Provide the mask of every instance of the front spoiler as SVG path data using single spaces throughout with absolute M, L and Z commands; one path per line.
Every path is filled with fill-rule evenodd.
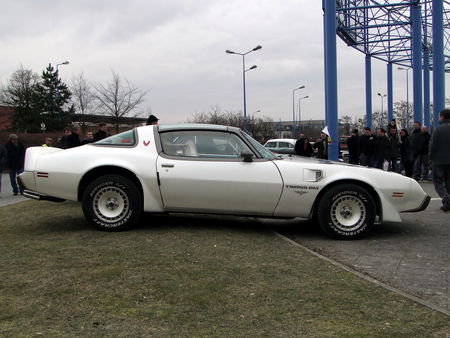
M 28 190 L 24 190 L 22 195 L 28 198 L 43 201 L 41 200 L 56 202 L 63 202 L 66 200 L 60 198 L 44 195 L 38 193 L 33 191 Z
M 429 204 L 430 200 L 431 202 L 431 197 L 430 195 L 426 195 L 424 199 L 419 207 L 414 209 L 403 211 L 401 212 L 419 212 L 425 210 Z

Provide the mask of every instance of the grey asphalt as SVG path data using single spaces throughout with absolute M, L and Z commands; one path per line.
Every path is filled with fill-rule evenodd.
M 16 196 L 14 196 L 10 182 L 9 175 L 5 173 L 2 173 L 1 177 L 1 181 L 0 202 L 0 207 L 8 205 L 14 203 L 26 200 L 28 199 L 20 195 Z
M 418 213 L 402 213 L 402 223 L 389 223 L 377 224 L 371 234 L 364 239 L 348 241 L 331 240 L 323 235 L 311 221 L 295 220 L 284 223 L 273 222 L 273 230 L 283 235 L 309 249 L 366 275 L 444 310 L 444 313 L 450 314 L 450 212 L 444 213 L 439 209 L 442 204 L 441 200 L 436 193 L 431 182 L 421 182 L 420 184 L 427 193 L 432 196 L 432 200 L 426 210 Z
M 417 213 L 406 213 L 402 214 L 403 223 L 393 223 L 377 224 L 371 234 L 364 239 L 349 241 L 342 241 L 329 239 L 321 233 L 313 222 L 300 219 L 288 220 L 261 220 L 261 223 L 307 248 L 372 278 L 423 300 L 448 314 L 450 309 L 450 213 L 445 213 L 439 210 L 441 202 L 430 182 L 420 182 L 423 189 L 432 196 L 432 201 L 425 211 Z M 13 196 L 8 174 L 3 174 L 0 202 L 0 207 L 28 199 L 21 196 Z

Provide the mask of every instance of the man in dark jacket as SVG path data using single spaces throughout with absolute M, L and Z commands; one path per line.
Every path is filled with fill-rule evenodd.
M 374 143 L 374 167 L 376 168 L 383 169 L 384 162 L 386 158 L 386 151 L 388 147 L 388 139 L 386 135 L 385 129 L 381 128 L 378 128 L 377 136 Z
M 402 129 L 400 133 L 400 147 L 401 161 L 405 171 L 405 176 L 410 177 L 412 177 L 413 173 L 413 157 L 409 140 L 409 134 L 407 130 L 408 129 Z
M 98 125 L 98 130 L 93 136 L 93 142 L 96 142 L 105 138 L 109 136 L 109 135 L 107 132 L 107 124 L 103 122 Z
M 349 139 L 348 137 L 347 143 L 349 154 L 349 163 L 352 164 L 359 164 L 359 158 L 360 154 L 359 145 L 359 140 L 358 129 L 354 129 L 351 135 Z
M 441 209 L 445 212 L 450 211 L 450 131 L 450 109 L 444 109 L 439 114 L 440 125 L 436 128 L 431 137 L 430 148 L 430 157 L 433 168 L 433 182 L 437 193 L 442 199 L 442 205 Z
M 388 144 L 385 157 L 386 159 L 389 163 L 389 171 L 393 171 L 399 173 L 400 173 L 401 168 L 400 167 L 400 162 L 401 158 L 399 146 L 399 138 L 396 127 L 392 127 L 389 129 L 388 138 Z
M 1 176 L 3 172 L 3 168 L 5 168 L 7 164 L 7 151 L 6 147 L 2 144 L 0 144 L 0 193 L 1 191 Z
M 25 155 L 25 148 L 23 144 L 18 141 L 18 136 L 15 134 L 11 134 L 8 141 L 5 146 L 8 152 L 7 157 L 7 164 L 8 164 L 10 180 L 14 195 L 18 195 L 18 193 L 23 194 L 23 189 L 17 185 L 17 181 L 16 179 L 17 175 L 23 172 Z
M 363 133 L 359 138 L 360 161 L 360 165 L 365 166 L 373 167 L 374 165 L 373 157 L 374 155 L 374 149 L 375 137 L 372 133 L 369 127 L 365 127 Z
M 315 150 L 316 154 L 316 158 L 323 159 L 328 159 L 328 135 L 323 132 L 321 134 L 320 140 L 319 138 L 314 144 L 313 147 Z
M 431 137 L 426 126 L 423 126 L 421 129 L 420 138 L 418 138 L 418 142 L 416 144 L 416 150 L 417 152 L 415 157 L 414 168 L 414 173 L 413 178 L 417 180 L 421 179 L 425 181 L 428 177 L 429 169 L 429 144 Z
M 80 134 L 81 136 L 81 129 L 79 125 L 75 123 L 75 124 L 72 125 L 72 132 L 67 138 L 67 149 L 79 146 L 81 145 Z
M 310 145 L 309 141 L 302 132 L 299 135 L 299 139 L 296 141 L 294 149 L 296 155 L 301 156 L 307 157 L 311 157 L 313 152 L 312 146 Z

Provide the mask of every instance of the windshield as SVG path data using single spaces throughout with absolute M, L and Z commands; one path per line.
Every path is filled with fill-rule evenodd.
M 273 160 L 278 159 L 280 159 L 271 152 L 250 136 L 244 132 L 242 130 L 242 133 L 246 139 L 247 140 L 248 140 L 255 149 L 261 154 L 263 158 Z

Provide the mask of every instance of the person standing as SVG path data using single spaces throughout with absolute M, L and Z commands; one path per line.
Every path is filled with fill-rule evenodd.
M 413 173 L 413 157 L 410 144 L 409 138 L 409 134 L 407 130 L 408 129 L 401 129 L 400 134 L 400 147 L 401 163 L 405 171 L 405 176 L 410 177 L 412 177 Z
M 386 152 L 389 145 L 388 139 L 386 136 L 385 129 L 381 128 L 378 128 L 377 135 L 375 139 L 374 146 L 374 166 L 375 168 L 384 169 L 384 162 L 386 158 Z
M 358 129 L 354 129 L 352 132 L 351 136 L 348 138 L 347 143 L 349 154 L 349 163 L 358 165 L 359 163 L 360 150 L 359 147 L 359 140 Z
M 436 128 L 431 137 L 429 151 L 430 159 L 432 163 L 433 177 L 433 183 L 436 191 L 442 199 L 442 205 L 440 209 L 445 212 L 450 211 L 450 131 L 450 109 L 444 109 L 439 114 L 439 119 L 440 125 Z
M 18 136 L 15 134 L 9 134 L 9 140 L 5 146 L 7 150 L 7 163 L 9 171 L 10 180 L 14 195 L 18 195 L 18 193 L 23 194 L 23 189 L 17 185 L 17 175 L 23 172 L 25 155 L 25 148 L 23 144 L 18 141 Z
M 311 157 L 313 152 L 313 150 L 311 145 L 308 140 L 303 133 L 299 133 L 299 139 L 296 141 L 294 149 L 296 155 L 301 156 L 307 157 Z
M 157 117 L 151 114 L 148 118 L 146 124 L 147 125 L 157 125 L 159 120 Z
M 372 133 L 370 128 L 369 127 L 365 127 L 363 133 L 359 138 L 360 161 L 360 165 L 365 166 L 373 167 L 374 166 L 373 161 L 374 151 L 375 137 Z
M 81 134 L 81 129 L 79 125 L 75 123 L 72 126 L 72 133 L 67 138 L 67 149 L 80 146 L 81 144 L 80 137 L 79 137 Z
M 316 158 L 323 159 L 328 159 L 328 135 L 322 131 L 321 135 L 320 139 L 319 139 L 314 143 L 313 148 L 315 149 L 316 153 Z
M 0 144 L 0 193 L 1 191 L 1 185 L 3 170 L 6 167 L 7 163 L 8 156 L 7 155 L 7 151 L 6 147 L 2 144 Z
M 105 138 L 109 136 L 109 135 L 107 132 L 107 124 L 103 122 L 100 122 L 98 126 L 98 131 L 94 134 L 93 135 L 93 142 L 96 142 Z
M 417 152 L 415 159 L 414 166 L 414 173 L 413 177 L 417 180 L 422 179 L 420 180 L 425 180 L 428 178 L 429 168 L 429 144 L 431 137 L 426 126 L 421 127 L 420 137 L 418 143 L 418 147 L 416 148 Z
M 388 170 L 400 173 L 401 169 L 400 165 L 401 161 L 401 158 L 399 146 L 399 139 L 396 127 L 390 127 L 388 137 L 388 143 L 386 151 L 386 159 L 389 163 Z
M 86 134 L 86 136 L 82 142 L 81 143 L 82 145 L 92 143 L 94 142 L 94 137 L 92 132 L 90 131 L 89 130 Z

